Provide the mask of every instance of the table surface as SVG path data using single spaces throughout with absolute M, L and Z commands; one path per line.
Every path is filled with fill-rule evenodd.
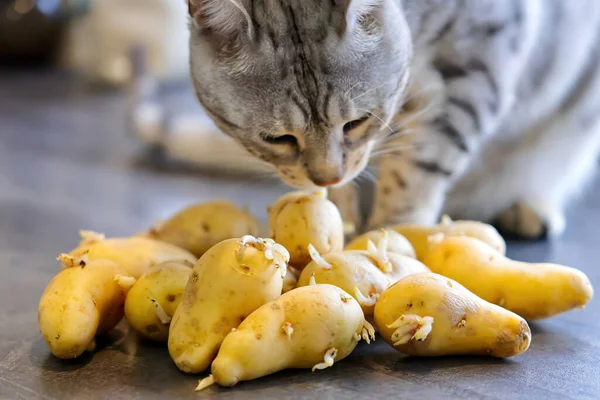
M 533 341 L 528 353 L 510 360 L 475 357 L 454 357 L 431 359 L 404 358 L 380 340 L 370 346 L 362 345 L 347 359 L 322 372 L 287 371 L 230 389 L 211 388 L 199 394 L 193 393 L 197 378 L 183 375 L 173 365 L 165 348 L 145 342 L 130 333 L 124 323 L 99 345 L 100 351 L 69 362 L 59 361 L 50 354 L 39 333 L 36 316 L 38 300 L 46 284 L 57 271 L 56 254 L 74 247 L 79 228 L 99 230 L 112 236 L 132 234 L 189 203 L 224 197 L 247 207 L 260 218 L 265 218 L 264 206 L 286 189 L 269 181 L 226 178 L 152 168 L 140 162 L 138 143 L 126 134 L 123 96 L 91 91 L 72 79 L 52 73 L 4 73 L 0 73 L 0 399 L 119 399 L 210 398 L 221 395 L 230 399 L 331 398 L 349 399 L 371 397 L 381 398 L 556 399 L 600 399 L 600 306 L 596 300 L 584 310 L 566 314 L 550 320 L 532 323 Z M 585 270 L 595 286 L 600 288 L 600 249 L 598 245 L 600 218 L 600 180 L 596 180 L 590 191 L 571 207 L 568 230 L 563 238 L 552 243 L 509 243 L 509 255 L 519 260 L 559 262 Z

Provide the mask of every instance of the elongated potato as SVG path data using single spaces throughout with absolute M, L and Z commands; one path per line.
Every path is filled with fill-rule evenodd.
M 159 240 L 167 242 L 189 251 L 198 257 L 202 256 L 209 249 L 223 240 L 251 235 L 256 236 L 261 234 L 262 229 L 260 223 L 246 211 L 227 201 L 215 201 L 207 203 L 191 205 L 150 230 L 149 236 Z
M 212 366 L 210 377 L 200 382 L 197 390 L 201 390 L 215 383 L 224 386 L 233 386 L 239 382 L 255 379 L 287 368 L 320 370 L 332 366 L 334 362 L 341 360 L 351 353 L 362 338 L 370 342 L 374 337 L 374 330 L 365 320 L 359 304 L 343 290 L 331 285 L 314 285 L 293 290 L 256 310 L 233 332 L 226 337 Z
M 445 216 L 440 224 L 432 226 L 424 226 L 407 224 L 394 226 L 392 229 L 399 233 L 409 240 L 416 252 L 417 258 L 422 261 L 424 260 L 430 247 L 430 238 L 435 235 L 442 234 L 447 237 L 454 236 L 465 236 L 475 238 L 487 243 L 497 251 L 504 255 L 506 252 L 506 244 L 503 238 L 493 226 L 484 223 L 473 221 L 452 221 Z
M 206 369 L 213 360 L 225 336 L 257 308 L 281 295 L 289 254 L 287 250 L 270 239 L 259 239 L 249 236 L 239 239 L 232 239 L 221 242 L 204 254 L 194 267 L 180 304 L 173 317 L 169 333 L 168 345 L 170 354 L 179 369 L 187 373 L 199 373 Z
M 194 263 L 198 260 L 194 255 L 185 250 L 165 242 L 138 236 L 126 238 L 105 238 L 104 235 L 88 231 L 81 231 L 82 240 L 77 248 L 68 253 L 74 259 L 84 258 L 88 260 L 107 259 L 116 263 L 124 269 L 128 275 L 137 279 L 151 267 L 166 261 L 179 260 L 185 260 Z M 60 261 L 65 268 L 74 266 L 68 257 Z
M 65 269 L 55 276 L 44 291 L 39 304 L 38 313 L 38 322 L 42 336 L 55 356 L 62 359 L 70 359 L 78 357 L 87 349 L 91 350 L 94 346 L 94 339 L 97 334 L 105 333 L 114 327 L 121 319 L 123 315 L 123 306 L 127 292 L 134 278 L 125 276 L 125 271 L 111 260 L 95 260 L 87 262 L 83 260 L 77 260 L 78 267 Z
M 288 249 L 290 253 L 290 265 L 299 270 L 303 269 L 311 260 L 308 249 L 310 243 L 322 254 L 342 251 L 344 243 L 344 225 L 340 213 L 334 204 L 328 200 L 324 190 L 314 193 L 294 192 L 286 194 L 268 208 L 270 234 L 273 239 Z
M 381 229 L 368 232 L 356 238 L 345 247 L 345 250 L 362 250 L 364 251 L 369 250 L 369 241 L 377 245 L 383 240 L 387 240 L 386 248 L 387 252 L 394 253 L 414 258 L 416 258 L 416 254 L 414 249 L 410 242 L 405 237 L 393 230 L 389 229 Z
M 140 334 L 149 339 L 160 342 L 167 342 L 170 322 L 180 301 L 194 264 L 188 261 L 169 261 L 150 268 L 135 284 L 130 290 L 125 300 L 125 315 L 131 327 Z
M 311 253 L 313 260 L 302 272 L 298 281 L 298 287 L 307 286 L 312 283 L 331 284 L 341 288 L 352 295 L 359 302 L 366 317 L 372 315 L 375 304 L 380 294 L 392 284 L 409 274 L 428 271 L 427 267 L 418 261 L 409 257 L 386 252 L 384 247 L 380 254 L 377 250 L 367 251 L 347 251 L 320 256 L 315 249 L 311 247 Z
M 529 320 L 551 317 L 560 313 L 585 306 L 593 298 L 593 288 L 587 276 L 582 272 L 573 268 L 552 264 L 531 264 L 512 260 L 498 253 L 488 245 L 476 239 L 465 237 L 450 237 L 443 240 L 429 251 L 425 261 L 432 271 L 456 280 L 474 293 L 486 300 L 512 311 Z
M 397 350 L 405 354 L 415 356 L 474 355 L 488 355 L 501 358 L 515 356 L 527 350 L 531 340 L 530 328 L 524 319 L 513 313 L 479 298 L 455 281 L 433 273 L 422 273 L 407 276 L 385 291 L 377 302 L 374 315 L 378 331 L 385 341 Z

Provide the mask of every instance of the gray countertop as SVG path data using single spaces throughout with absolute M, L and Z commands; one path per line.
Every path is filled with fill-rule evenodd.
M 220 395 L 229 399 L 334 398 L 384 398 L 553 399 L 600 399 L 600 306 L 596 300 L 584 310 L 530 324 L 534 333 L 531 348 L 526 354 L 506 361 L 479 357 L 426 359 L 404 358 L 379 340 L 370 346 L 362 345 L 347 359 L 324 371 L 287 371 L 230 389 L 211 388 L 199 394 L 193 392 L 197 378 L 181 374 L 173 365 L 165 348 L 144 342 L 128 332 L 125 323 L 100 343 L 100 351 L 66 363 L 51 356 L 39 333 L 36 319 L 38 301 L 43 289 L 59 268 L 54 256 L 75 246 L 79 228 L 99 230 L 112 236 L 132 234 L 189 203 L 223 197 L 249 207 L 258 217 L 265 218 L 264 206 L 286 189 L 274 183 L 220 178 L 146 168 L 136 161 L 136 143 L 126 135 L 121 95 L 94 93 L 66 77 L 45 73 L 33 74 L 4 72 L 0 74 L 0 399 L 121 399 L 210 398 Z M 515 259 L 564 263 L 586 271 L 596 288 L 600 288 L 600 228 L 600 180 L 596 180 L 586 195 L 571 207 L 567 235 L 553 243 L 509 243 L 509 254 Z

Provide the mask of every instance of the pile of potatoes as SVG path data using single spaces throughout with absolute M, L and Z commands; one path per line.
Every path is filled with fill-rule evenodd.
M 322 370 L 349 356 L 361 340 L 371 344 L 377 332 L 385 342 L 401 353 L 412 356 L 485 355 L 504 358 L 521 354 L 529 348 L 532 334 L 526 320 L 546 318 L 587 305 L 594 293 L 587 276 L 574 268 L 550 264 L 529 264 L 511 260 L 505 256 L 506 243 L 493 227 L 477 222 L 444 220 L 436 226 L 400 225 L 366 233 L 345 245 L 344 224 L 337 208 L 328 200 L 326 191 L 288 193 L 268 208 L 269 234 L 262 239 L 262 227 L 250 214 L 225 201 L 191 206 L 146 232 L 127 238 L 108 238 L 93 232 L 81 231 L 82 240 L 75 249 L 58 257 L 62 270 L 51 280 L 40 301 L 38 315 L 40 330 L 51 351 L 57 358 L 70 359 L 95 349 L 95 337 L 109 331 L 125 316 L 131 328 L 143 337 L 166 345 L 177 368 L 188 374 L 210 374 L 199 382 L 198 391 L 214 384 L 229 386 L 289 368 Z

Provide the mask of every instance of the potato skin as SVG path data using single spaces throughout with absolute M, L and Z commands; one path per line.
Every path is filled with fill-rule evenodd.
M 255 379 L 287 368 L 312 368 L 317 364 L 323 362 L 325 354 L 332 348 L 338 349 L 335 361 L 342 360 L 352 352 L 360 339 L 361 332 L 365 326 L 364 316 L 358 303 L 349 295 L 335 286 L 319 284 L 292 290 L 273 301 L 264 305 L 248 316 L 237 329 L 226 337 L 214 362 L 211 371 L 216 382 L 223 386 L 233 386 L 239 382 Z
M 149 238 L 136 236 L 127 238 L 111 238 L 105 239 L 101 236 L 95 237 L 90 237 L 84 234 L 84 238 L 78 247 L 70 252 L 71 256 L 77 259 L 87 255 L 87 260 L 103 259 L 107 259 L 116 263 L 124 269 L 128 275 L 137 279 L 142 275 L 151 267 L 166 261 L 177 260 L 185 260 L 194 263 L 198 260 L 194 255 L 185 250 L 168 243 Z M 63 267 L 68 267 L 73 266 L 63 262 Z
M 326 254 L 322 258 L 331 265 L 331 269 L 326 268 L 313 261 L 306 266 L 299 277 L 297 287 L 302 287 L 310 285 L 311 278 L 314 273 L 314 279 L 317 284 L 329 284 L 340 288 L 355 298 L 360 305 L 365 315 L 372 315 L 374 308 L 374 301 L 376 297 L 389 287 L 390 282 L 386 276 L 376 265 L 376 260 L 365 251 L 345 251 L 343 252 Z M 357 298 L 356 287 L 366 299 Z
M 167 342 L 170 324 L 161 320 L 157 314 L 155 302 L 162 308 L 168 317 L 172 317 L 180 302 L 194 264 L 187 261 L 169 261 L 151 268 L 136 282 L 127 295 L 125 303 L 125 315 L 131 327 L 141 335 L 149 339 L 159 342 Z
M 286 293 L 296 288 L 300 272 L 296 270 L 296 269 L 292 267 L 288 267 L 287 272 L 283 280 L 283 284 L 282 293 Z
M 431 249 L 425 261 L 432 271 L 454 279 L 485 300 L 501 306 L 518 314 L 528 320 L 547 318 L 569 310 L 585 306 L 593 298 L 593 288 L 587 276 L 582 272 L 573 268 L 552 264 L 531 264 L 512 260 L 498 253 L 488 245 L 476 239 L 465 237 L 449 237 Z
M 186 287 L 180 304 L 174 314 L 169 331 L 168 346 L 170 355 L 180 370 L 187 373 L 199 373 L 205 370 L 216 356 L 223 339 L 251 313 L 264 304 L 280 296 L 289 255 L 284 248 L 282 252 L 271 249 L 272 257 L 267 257 L 267 246 L 262 245 L 259 238 L 257 243 L 243 238 L 223 241 L 206 252 L 195 265 Z
M 384 259 L 379 258 L 365 251 L 349 250 L 343 252 L 326 254 L 322 258 L 331 265 L 331 269 L 324 268 L 314 261 L 309 264 L 302 272 L 298 281 L 297 287 L 308 286 L 313 275 L 316 283 L 323 284 L 331 284 L 344 290 L 355 298 L 361 306 L 365 316 L 373 315 L 374 305 L 374 300 L 392 284 L 409 274 L 428 271 L 427 267 L 413 258 L 391 253 L 386 254 Z M 384 261 L 389 262 L 389 272 L 383 272 Z M 366 299 L 362 299 L 357 296 L 357 287 Z
M 345 248 L 345 250 L 362 250 L 364 251 L 369 250 L 368 243 L 370 241 L 377 245 L 383 239 L 384 231 L 388 234 L 388 242 L 386 250 L 391 253 L 395 253 L 416 259 L 416 253 L 412 245 L 405 237 L 393 230 L 389 229 L 381 230 L 374 230 L 366 233 L 352 240 Z
M 256 236 L 261 234 L 262 228 L 260 224 L 252 215 L 227 201 L 215 201 L 206 203 L 189 206 L 149 231 L 149 236 L 185 249 L 199 257 L 215 245 L 224 240 L 250 235 Z
M 339 211 L 333 203 L 327 199 L 325 194 L 321 192 L 314 193 L 292 192 L 283 196 L 276 202 L 268 208 L 270 236 L 277 242 L 287 248 L 290 253 L 290 265 L 299 270 L 303 269 L 311 260 L 308 250 L 310 243 L 322 254 L 342 251 L 344 244 L 344 225 Z
M 121 287 L 115 280 L 116 276 L 125 275 L 125 271 L 116 264 L 107 260 L 93 260 L 76 267 L 64 269 L 51 280 L 41 297 L 38 309 L 38 321 L 41 333 L 53 354 L 57 357 L 63 359 L 71 359 L 80 356 L 93 342 L 96 335 L 110 330 L 120 321 L 123 315 L 123 306 L 127 292 L 126 288 Z
M 455 281 L 433 273 L 422 273 L 407 276 L 392 286 L 382 294 L 375 307 L 375 322 L 383 339 L 398 351 L 411 356 L 484 355 L 502 358 L 518 355 L 528 349 L 531 338 L 530 328 L 525 320 L 512 312 L 482 300 Z M 423 341 L 409 340 L 404 344 L 394 345 L 393 333 L 396 327 L 389 327 L 404 316 L 405 323 L 409 324 L 411 315 L 422 317 L 433 317 L 432 329 Z M 413 332 L 410 325 L 407 326 L 410 336 Z
M 413 246 L 416 252 L 417 259 L 423 261 L 429 251 L 430 245 L 429 237 L 441 233 L 448 237 L 453 236 L 464 236 L 476 238 L 487 243 L 497 251 L 503 255 L 506 253 L 506 244 L 503 238 L 493 226 L 484 223 L 473 221 L 455 221 L 451 222 L 445 222 L 432 226 L 425 226 L 409 224 L 398 225 L 393 227 L 392 229 L 404 236 Z
M 387 253 L 386 259 L 389 263 L 390 271 L 385 273 L 391 285 L 395 283 L 406 276 L 417 273 L 430 272 L 429 268 L 421 262 L 411 257 L 399 254 L 391 253 Z

